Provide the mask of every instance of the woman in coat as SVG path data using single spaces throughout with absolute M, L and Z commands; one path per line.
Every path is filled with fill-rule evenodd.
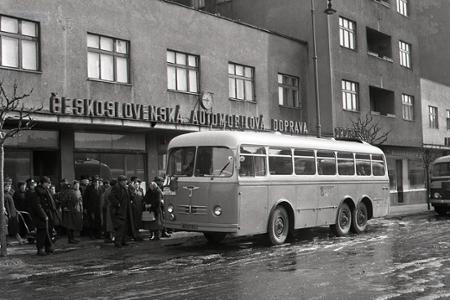
M 143 211 L 147 210 L 154 213 L 155 221 L 143 221 L 143 228 L 150 230 L 150 240 L 159 240 L 161 236 L 161 232 L 163 225 L 161 205 L 162 193 L 156 182 L 151 182 L 144 198 L 143 199 Z
M 25 240 L 23 240 L 19 233 L 19 217 L 18 212 L 16 209 L 13 198 L 11 194 L 11 185 L 7 183 L 6 183 L 4 187 L 4 199 L 5 207 L 8 218 L 8 234 L 11 236 L 15 236 L 20 245 L 21 244 L 25 243 Z
M 65 184 L 62 188 L 60 195 L 60 199 L 62 211 L 62 225 L 67 229 L 68 243 L 74 244 L 80 242 L 74 238 L 76 231 L 80 231 L 82 228 L 82 203 L 81 194 L 79 191 L 79 183 L 76 181 L 74 181 L 74 187 L 71 189 L 69 184 Z

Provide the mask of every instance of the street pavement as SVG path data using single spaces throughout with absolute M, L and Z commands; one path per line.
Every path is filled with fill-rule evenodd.
M 221 246 L 210 246 L 200 233 L 175 232 L 171 238 L 154 241 L 133 242 L 127 247 L 117 249 L 101 240 L 85 240 L 74 246 L 62 239 L 58 241 L 56 254 L 43 257 L 36 256 L 34 245 L 14 245 L 9 248 L 9 256 L 0 260 L 0 299 L 60 299 L 77 298 L 108 299 L 350 299 L 450 299 L 450 217 L 439 217 L 432 211 L 428 211 L 426 205 L 391 209 L 389 217 L 370 221 L 368 233 L 341 238 L 334 237 L 326 227 L 300 230 L 292 242 L 276 247 L 268 247 L 260 237 L 227 239 Z

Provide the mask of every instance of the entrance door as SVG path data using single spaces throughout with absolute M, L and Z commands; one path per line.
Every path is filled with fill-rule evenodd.
M 396 160 L 396 177 L 397 187 L 398 201 L 399 203 L 403 203 L 403 161 L 401 160 Z
M 53 185 L 57 185 L 59 180 L 58 176 L 59 164 L 59 155 L 58 151 L 33 151 L 33 170 L 34 176 L 38 178 L 42 176 L 46 176 L 50 178 Z

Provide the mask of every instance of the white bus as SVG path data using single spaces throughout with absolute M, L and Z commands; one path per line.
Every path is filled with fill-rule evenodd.
M 302 136 L 290 136 L 273 133 L 236 132 L 231 131 L 211 131 L 184 134 L 174 138 L 169 143 L 166 187 L 164 188 L 165 200 L 166 227 L 178 230 L 202 232 L 209 241 L 218 242 L 228 234 L 234 236 L 268 234 L 271 244 L 281 244 L 292 235 L 295 229 L 327 225 L 332 226 L 338 236 L 345 236 L 351 231 L 358 233 L 365 231 L 368 219 L 387 215 L 389 208 L 389 182 L 384 154 L 380 149 L 363 142 L 353 142 Z

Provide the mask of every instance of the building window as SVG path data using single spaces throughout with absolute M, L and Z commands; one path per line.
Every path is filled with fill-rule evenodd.
M 409 95 L 403 94 L 402 95 L 402 115 L 404 120 L 407 120 L 412 121 L 414 117 L 413 112 L 414 104 L 413 97 Z
M 392 61 L 392 53 L 391 38 L 390 36 L 376 30 L 370 28 L 366 28 L 367 43 L 368 49 L 368 54 L 374 56 L 381 58 L 388 61 Z
M 399 42 L 399 47 L 400 61 L 400 65 L 409 68 L 411 68 L 411 45 L 407 43 L 400 41 Z
M 339 28 L 340 42 L 340 46 L 351 49 L 355 49 L 356 47 L 356 23 L 352 21 L 342 17 L 339 17 Z
M 438 123 L 438 108 L 433 106 L 429 106 L 429 124 L 430 128 L 439 128 Z
M 104 36 L 93 34 L 87 34 L 88 60 L 88 77 L 92 79 L 96 79 L 124 83 L 129 83 L 129 43 L 126 41 Z
M 345 110 L 354 111 L 358 111 L 359 109 L 358 85 L 358 83 L 350 81 L 344 80 L 342 80 L 342 93 L 343 109 Z
M 395 117 L 395 96 L 393 91 L 382 89 L 377 87 L 369 86 L 370 105 L 372 114 L 377 114 L 391 117 Z
M 447 110 L 446 113 L 447 129 L 448 130 L 450 130 L 450 110 Z
M 254 92 L 254 68 L 252 67 L 240 65 L 239 64 L 229 63 L 228 65 L 229 87 L 229 97 L 232 99 L 242 100 L 249 101 L 255 101 Z
M 0 54 L 0 66 L 15 68 L 23 70 L 39 70 L 39 27 L 38 23 L 1 15 L 0 16 Z
M 390 6 L 390 0 L 375 0 L 373 1 L 378 2 L 387 6 Z
M 408 1 L 406 0 L 398 0 L 396 1 L 397 5 L 397 12 L 401 14 L 401 15 L 408 16 Z
M 195 55 L 168 50 L 167 53 L 167 71 L 168 89 L 176 91 L 194 93 L 198 93 L 199 89 L 198 79 L 199 77 L 199 56 Z
M 297 108 L 300 107 L 299 98 L 299 78 L 297 77 L 282 74 L 278 74 L 278 87 L 279 101 L 279 105 Z

